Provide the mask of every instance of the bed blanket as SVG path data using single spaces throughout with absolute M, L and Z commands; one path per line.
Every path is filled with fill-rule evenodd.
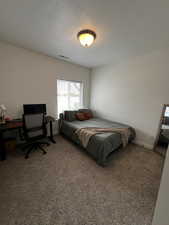
M 131 134 L 131 129 L 127 128 L 129 127 L 117 128 L 106 128 L 90 127 L 84 127 L 86 128 L 81 128 L 76 130 L 75 132 L 77 135 L 82 144 L 83 147 L 86 148 L 91 137 L 97 134 L 108 133 L 117 133 L 121 135 L 122 143 L 124 148 L 128 143 L 129 139 L 129 138 Z

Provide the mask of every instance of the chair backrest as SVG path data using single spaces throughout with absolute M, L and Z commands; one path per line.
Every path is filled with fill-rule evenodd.
M 37 114 L 24 114 L 23 117 L 23 124 L 24 134 L 26 139 L 37 138 L 37 139 L 39 138 L 47 135 L 46 128 L 45 118 L 43 113 L 39 113 Z

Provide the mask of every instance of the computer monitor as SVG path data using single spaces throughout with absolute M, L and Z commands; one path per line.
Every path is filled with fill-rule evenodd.
M 31 114 L 42 113 L 46 114 L 46 104 L 24 104 L 23 107 L 24 114 Z

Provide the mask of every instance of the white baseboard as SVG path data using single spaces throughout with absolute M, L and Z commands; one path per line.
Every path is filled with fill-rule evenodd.
M 144 148 L 152 150 L 153 148 L 153 144 L 149 144 L 142 141 L 136 140 L 132 142 L 135 144 L 143 147 L 144 147 Z

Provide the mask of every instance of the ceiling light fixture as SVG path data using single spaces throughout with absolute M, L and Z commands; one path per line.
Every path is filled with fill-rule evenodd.
M 77 38 L 78 38 L 80 42 L 83 47 L 88 47 L 92 45 L 92 44 L 96 38 L 96 33 L 94 31 L 86 29 L 87 30 L 82 30 L 77 34 Z

